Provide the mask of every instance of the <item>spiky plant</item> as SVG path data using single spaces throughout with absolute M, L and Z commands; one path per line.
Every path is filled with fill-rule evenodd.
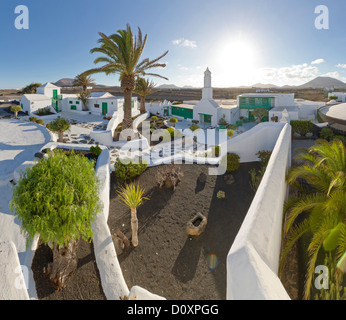
M 304 161 L 304 164 L 291 169 L 287 176 L 288 183 L 299 191 L 296 195 L 291 197 L 285 204 L 286 219 L 284 229 L 285 238 L 280 263 L 280 274 L 281 274 L 287 255 L 294 244 L 303 234 L 311 234 L 312 236 L 308 248 L 309 262 L 306 277 L 304 298 L 309 299 L 316 261 L 319 253 L 322 248 L 326 251 L 335 251 L 337 260 L 340 261 L 346 250 L 346 210 L 345 175 L 346 169 L 345 148 L 340 140 L 329 143 L 324 140 L 318 140 L 316 144 L 307 150 L 302 150 L 297 159 Z M 297 219 L 302 213 L 308 213 L 307 218 L 300 223 L 296 223 Z
M 119 188 L 121 189 L 117 191 L 120 197 L 120 201 L 128 207 L 131 211 L 131 219 L 132 243 L 134 247 L 138 247 L 138 226 L 137 209 L 143 202 L 143 200 L 150 200 L 143 196 L 145 190 L 137 186 L 133 183 L 128 184 L 124 184 L 126 185 Z
M 102 63 L 106 63 L 101 67 L 92 69 L 83 73 L 87 75 L 98 73 L 105 73 L 106 75 L 115 74 L 120 74 L 120 79 L 121 87 L 124 93 L 124 112 L 123 129 L 132 128 L 132 112 L 131 108 L 132 100 L 132 94 L 136 86 L 136 81 L 139 77 L 150 76 L 159 77 L 168 80 L 168 79 L 158 74 L 151 73 L 147 73 L 148 70 L 158 67 L 165 67 L 166 64 L 157 62 L 161 59 L 169 52 L 167 51 L 156 59 L 152 60 L 146 58 L 140 61 L 141 57 L 147 41 L 147 35 L 143 36 L 140 28 L 138 28 L 138 35 L 134 36 L 130 27 L 130 25 L 127 25 L 126 30 L 118 30 L 116 34 L 108 36 L 99 32 L 100 38 L 98 42 L 100 46 L 91 50 L 91 53 L 100 53 L 103 55 L 94 61 L 95 64 Z

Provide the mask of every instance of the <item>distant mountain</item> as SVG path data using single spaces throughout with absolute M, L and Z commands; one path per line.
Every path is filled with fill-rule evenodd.
M 346 83 L 343 82 L 337 79 L 329 77 L 318 77 L 302 85 L 295 87 L 298 89 L 314 88 L 318 89 L 329 88 L 346 88 Z
M 252 86 L 252 87 L 256 88 L 267 89 L 273 88 L 277 88 L 279 87 L 273 84 L 265 84 L 257 83 Z
M 63 87 L 72 87 L 72 86 L 74 79 L 68 78 L 64 78 L 62 79 L 61 79 L 54 83 L 56 86 Z
M 179 89 L 179 87 L 173 84 L 164 84 L 157 87 L 159 89 Z

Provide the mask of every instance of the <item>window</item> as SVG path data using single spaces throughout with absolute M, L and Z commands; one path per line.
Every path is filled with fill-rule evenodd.
M 69 104 L 73 104 L 73 102 L 71 101 L 69 101 Z
M 101 106 L 98 104 L 94 104 L 95 109 L 96 108 L 99 108 Z
M 76 104 L 80 104 L 80 102 L 78 101 L 76 101 Z

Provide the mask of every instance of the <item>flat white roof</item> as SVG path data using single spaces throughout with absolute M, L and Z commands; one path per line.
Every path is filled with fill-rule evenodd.
M 51 100 L 51 98 L 45 95 L 39 94 L 24 94 L 23 97 L 26 97 L 28 100 L 33 101 L 37 101 L 41 100 L 39 101 L 46 100 Z

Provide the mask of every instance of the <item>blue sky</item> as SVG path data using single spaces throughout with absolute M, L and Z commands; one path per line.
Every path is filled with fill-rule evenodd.
M 204 70 L 209 67 L 213 75 L 213 86 L 220 87 L 251 85 L 257 82 L 271 83 L 279 85 L 290 84 L 296 85 L 304 83 L 318 76 L 330 76 L 346 81 L 346 0 L 292 0 L 288 1 L 278 0 L 169 0 L 68 0 L 0 0 L 0 68 L 1 72 L 0 88 L 20 88 L 34 81 L 43 83 L 49 81 L 54 82 L 62 78 L 73 78 L 78 74 L 94 66 L 93 61 L 99 55 L 90 53 L 90 49 L 97 46 L 98 31 L 109 35 L 124 28 L 128 22 L 134 31 L 139 26 L 144 34 L 148 34 L 148 40 L 143 57 L 156 58 L 168 49 L 168 55 L 162 60 L 167 63 L 167 68 L 155 70 L 170 80 L 152 79 L 158 84 L 175 84 L 181 86 L 202 86 Z M 17 30 L 14 25 L 16 17 L 14 10 L 17 5 L 26 5 L 29 10 L 29 30 Z M 329 30 L 318 30 L 315 26 L 315 7 L 322 4 L 329 8 Z M 119 85 L 118 75 L 93 75 L 98 83 L 109 85 Z

